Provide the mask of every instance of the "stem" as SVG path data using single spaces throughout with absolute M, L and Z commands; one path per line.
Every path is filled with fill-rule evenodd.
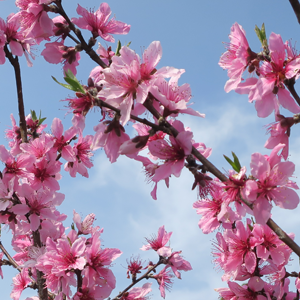
M 134 120 L 149 126 L 156 130 L 157 131 L 161 131 L 165 130 L 165 128 L 156 124 L 151 122 L 144 118 L 144 119 L 137 117 L 134 115 L 130 114 L 130 118 Z M 114 111 L 119 114 L 120 114 L 120 109 L 116 108 L 113 106 L 100 99 L 96 97 L 93 97 L 93 98 L 95 102 L 95 106 L 97 106 L 101 108 L 104 107 L 108 108 Z
M 288 79 L 284 81 L 285 84 L 288 89 L 300 107 L 300 98 L 297 93 L 294 87 L 295 83 L 295 78 L 290 78 L 292 79 Z
M 19 61 L 18 60 L 18 56 L 13 57 L 12 53 L 8 50 L 7 45 L 5 45 L 4 49 L 6 56 L 7 57 L 14 68 L 15 74 L 16 83 L 18 100 L 18 108 L 20 121 L 19 122 L 21 136 L 22 142 L 27 142 L 27 130 L 26 123 L 24 106 L 22 88 L 21 74 Z
M 270 218 L 267 222 L 267 224 L 276 234 L 281 241 L 282 241 L 290 248 L 300 257 L 300 248 L 297 243 L 296 243 L 287 235 L 285 231 L 284 231 Z
M 61 1 L 56 1 L 56 13 L 57 13 L 64 17 L 64 18 L 68 24 L 70 29 L 73 31 L 79 40 L 82 48 L 90 57 L 90 58 L 103 68 L 107 68 L 108 67 L 101 59 L 93 49 L 87 44 L 82 35 L 80 30 L 75 27 L 64 10 L 62 6 Z
M 42 272 L 37 269 L 36 271 L 37 277 L 37 284 L 39 299 L 42 300 L 48 300 L 48 291 L 46 287 L 46 280 L 45 280 L 43 272 Z M 33 230 L 33 234 L 34 246 L 41 248 L 42 246 L 41 240 L 40 239 L 40 235 L 38 230 L 34 231 Z
M 19 266 L 10 255 L 7 251 L 3 245 L 1 241 L 0 242 L 0 248 L 5 255 L 8 259 L 12 266 L 16 268 L 20 273 L 22 269 Z
M 297 18 L 299 25 L 300 23 L 300 5 L 298 0 L 289 0 L 290 3 L 292 7 Z
M 75 273 L 77 276 L 77 292 L 79 292 L 82 286 L 82 283 L 83 279 L 81 274 L 81 270 L 76 269 L 75 272 Z
M 135 285 L 135 284 L 144 279 L 148 279 L 148 275 L 158 266 L 163 263 L 161 259 L 153 266 L 154 267 L 149 268 L 147 272 L 143 275 L 130 284 L 130 285 L 121 292 L 114 298 L 111 300 L 117 300 L 121 298 L 124 293 L 125 293 Z

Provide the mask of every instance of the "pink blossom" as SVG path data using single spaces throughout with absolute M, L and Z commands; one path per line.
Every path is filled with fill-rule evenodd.
M 249 239 L 251 232 L 246 224 L 246 229 L 242 221 L 236 221 L 236 230 L 227 230 L 226 235 L 226 241 L 228 245 L 229 252 L 229 256 L 227 257 L 226 268 L 233 271 L 237 269 L 237 267 L 245 263 L 246 268 L 249 273 L 253 273 L 255 269 L 256 265 L 256 257 L 255 252 L 252 251 Z
M 87 262 L 83 256 L 86 249 L 86 244 L 85 246 L 86 239 L 83 237 L 78 238 L 73 242 L 66 238 L 61 238 L 57 240 L 57 242 L 52 241 L 52 239 L 48 237 L 46 242 L 46 246 L 47 252 L 39 258 L 39 261 L 37 265 L 37 268 L 45 272 L 48 265 L 52 269 L 48 272 L 47 270 L 46 274 L 52 274 L 59 277 L 60 276 L 67 277 L 66 271 L 74 269 L 82 270 Z
M 289 138 L 290 134 L 291 126 L 295 124 L 294 118 L 290 117 L 286 118 L 285 117 L 281 115 L 277 115 L 276 118 L 278 122 L 267 125 L 268 127 L 267 129 L 271 136 L 269 138 L 266 142 L 264 146 L 264 147 L 268 149 L 272 149 L 279 144 L 285 144 L 285 146 L 282 150 L 281 154 L 285 160 L 287 160 L 289 151 Z
M 278 266 L 288 262 L 289 253 L 285 253 L 286 249 L 283 244 L 279 239 L 277 235 L 266 225 L 254 224 L 254 229 L 253 227 L 252 233 L 253 237 L 250 238 L 250 243 L 253 245 L 251 246 L 256 248 L 257 257 L 267 261 L 271 257 L 272 261 Z
M 169 240 L 172 234 L 172 232 L 167 233 L 164 228 L 164 226 L 162 226 L 158 229 L 158 233 L 157 237 L 153 237 L 149 239 L 146 239 L 149 244 L 143 246 L 143 247 L 140 249 L 144 251 L 152 249 L 156 251 L 157 251 L 158 254 L 162 256 L 166 256 L 164 254 L 168 253 L 171 254 L 170 249 L 169 247 L 165 247 L 165 246 Z
M 153 178 L 157 169 L 162 165 L 155 164 L 150 161 L 147 157 L 139 156 L 138 155 L 135 159 L 142 162 L 143 164 L 144 169 L 146 177 L 146 179 L 148 183 L 152 181 L 154 182 L 154 187 L 150 194 L 154 200 L 157 200 L 157 185 L 159 180 L 153 180 Z M 166 186 L 169 187 L 169 177 L 165 177 L 167 178 L 164 178 Z
M 136 278 L 136 275 L 139 273 L 141 273 L 141 269 L 143 269 L 143 265 L 142 267 L 143 262 L 138 258 L 140 257 L 131 257 L 130 261 L 127 260 L 128 267 L 127 270 L 127 278 L 129 279 L 130 277 L 129 272 L 132 276 L 132 278 Z
M 97 285 L 88 285 L 86 278 L 84 277 L 82 282 L 82 286 L 79 291 L 78 290 L 72 299 L 75 300 L 84 300 L 95 299 L 95 300 L 99 299 L 103 299 L 107 298 L 110 294 L 110 291 L 105 288 L 102 287 Z
M 34 174 L 34 178 L 29 179 L 31 186 L 35 189 L 39 189 L 42 187 L 47 189 L 51 191 L 59 190 L 59 183 L 57 182 L 61 177 L 60 171 L 62 163 L 55 160 L 56 157 L 54 152 L 49 155 L 38 161 L 33 165 L 27 168 L 30 172 Z
M 83 176 L 88 178 L 88 173 L 87 168 L 90 168 L 94 165 L 91 161 L 91 156 L 92 158 L 93 154 L 91 151 L 91 146 L 93 138 L 93 136 L 92 135 L 88 135 L 84 137 L 83 138 L 81 133 L 79 136 L 78 142 L 74 144 L 73 149 L 76 156 L 76 161 L 74 162 L 67 162 L 65 165 L 65 170 L 69 172 L 70 172 L 71 177 L 75 177 L 77 172 Z
M 64 46 L 64 42 L 53 42 L 51 43 L 46 43 L 45 46 L 46 48 L 42 51 L 41 55 L 43 55 L 45 60 L 50 63 L 54 64 L 63 63 L 63 68 L 66 73 L 69 69 L 75 76 L 77 72 L 75 68 L 79 65 L 78 61 L 80 60 L 80 54 L 74 47 L 70 47 Z
M 35 43 L 33 39 L 27 36 L 27 34 L 24 30 L 24 28 L 20 28 L 21 24 L 20 23 L 20 14 L 15 14 L 11 13 L 7 18 L 6 24 L 0 17 L 0 30 L 4 31 L 8 43 L 12 54 L 19 56 L 25 55 L 27 61 L 27 65 L 30 67 L 33 65 L 29 58 L 28 53 L 34 60 L 34 56 L 31 52 L 31 46 Z
M 68 101 L 68 105 L 73 114 L 82 114 L 84 117 L 88 113 L 90 109 L 92 109 L 95 103 L 95 102 L 91 94 L 87 92 L 88 93 L 83 94 L 79 92 L 77 92 L 76 95 L 76 97 L 72 98 L 67 98 L 64 100 L 61 101 Z
M 197 211 L 197 214 L 203 215 L 198 224 L 202 231 L 206 234 L 211 232 L 218 228 L 222 224 L 224 228 L 229 228 L 233 222 L 239 218 L 237 216 L 224 200 L 226 196 L 226 192 L 224 190 L 224 186 L 215 184 L 212 189 L 210 193 L 212 199 L 206 198 L 207 199 L 202 199 L 194 203 L 193 206 Z
M 76 128 L 72 127 L 69 129 L 65 131 L 64 136 L 63 133 L 63 126 L 61 120 L 57 118 L 54 118 L 51 128 L 54 138 L 55 143 L 53 147 L 54 148 L 59 152 L 64 159 L 70 162 L 72 162 L 76 161 L 76 157 L 73 149 L 71 145 L 69 145 L 70 141 L 76 136 L 77 130 Z
M 61 36 L 61 37 L 64 41 L 70 31 L 69 25 L 65 19 L 61 16 L 60 15 L 56 17 L 55 17 L 52 19 L 53 23 L 53 32 L 55 36 Z
M 52 148 L 54 144 L 54 142 L 52 138 L 48 135 L 44 133 L 42 133 L 39 137 L 32 140 L 28 143 L 22 143 L 20 146 L 21 150 L 25 153 L 32 155 L 36 157 L 37 161 L 41 161 Z
M 32 166 L 35 161 L 35 157 L 30 155 L 24 154 L 20 154 L 16 159 L 7 151 L 3 145 L 0 145 L 0 160 L 5 163 L 5 168 L 3 171 L 4 176 L 3 177 L 4 182 L 8 183 L 9 181 L 13 180 L 14 184 L 14 189 L 17 190 L 19 185 L 18 179 L 22 178 L 31 179 L 35 178 L 33 174 L 27 171 L 28 168 Z
M 0 20 L 0 30 L 1 30 L 5 33 L 7 43 L 9 43 L 11 50 L 11 51 L 13 55 L 22 56 L 23 54 L 23 50 L 21 45 L 19 41 L 23 40 L 22 32 L 19 31 L 20 27 L 20 23 L 19 18 L 18 16 L 12 13 L 7 18 L 6 23 L 1 17 Z M 4 42 L 2 41 L 1 45 Z
M 267 300 L 269 297 L 257 293 L 256 291 L 259 288 L 263 289 L 264 285 L 264 283 L 261 284 L 262 280 L 260 278 L 256 277 L 258 283 L 256 286 L 255 284 L 250 287 L 248 282 L 248 286 L 241 286 L 234 282 L 229 281 L 228 284 L 229 287 L 232 292 L 236 295 L 236 299 L 245 300 Z M 251 289 L 251 287 L 255 289 L 255 290 Z
M 184 84 L 179 87 L 178 82 L 179 76 L 174 76 L 168 81 L 160 77 L 156 80 L 150 91 L 153 96 L 163 105 L 164 109 L 164 115 L 166 116 L 170 115 L 175 118 L 179 113 L 188 114 L 205 118 L 205 114 L 202 114 L 197 111 L 193 110 L 192 108 L 188 107 L 188 103 L 192 96 L 191 91 L 189 84 Z
M 20 13 L 19 11 L 21 26 L 26 30 L 26 34 L 30 37 L 32 37 L 39 43 L 44 40 L 49 40 L 49 37 L 53 35 L 53 31 L 52 30 L 53 26 L 53 22 L 49 17 L 46 11 L 44 11 L 44 4 L 51 4 L 52 0 L 48 1 L 44 1 L 41 4 L 39 0 L 16 0 L 16 4 L 20 9 Z
M 152 283 L 146 283 L 141 287 L 136 287 L 129 290 L 128 293 L 124 293 L 120 300 L 146 300 L 148 297 L 145 296 L 150 293 L 152 289 L 151 288 Z
M 177 270 L 188 271 L 192 270 L 192 268 L 189 262 L 183 259 L 181 255 L 181 251 L 176 251 L 175 253 L 174 251 L 168 259 L 168 264 L 171 268 L 177 278 L 181 279 L 181 275 L 179 271 Z
M 88 285 L 98 284 L 102 286 L 103 288 L 107 290 L 109 296 L 111 291 L 115 288 L 116 281 L 115 277 L 113 273 L 109 268 L 113 260 L 119 257 L 123 253 L 119 249 L 113 248 L 109 248 L 101 249 L 99 244 L 101 244 L 99 239 L 100 233 L 98 230 L 92 237 L 91 245 L 87 249 L 85 255 L 87 259 L 87 265 L 84 270 L 83 274 L 87 279 Z
M 112 59 L 112 63 L 109 68 L 103 70 L 104 79 L 98 83 L 104 86 L 98 94 L 98 97 L 104 98 L 106 102 L 120 109 L 121 113 L 120 123 L 124 126 L 129 121 L 132 108 L 135 102 L 138 103 L 143 104 L 148 94 L 149 87 L 143 82 L 141 82 L 140 65 L 140 58 L 134 51 L 127 47 L 123 46 L 120 51 L 121 56 L 114 56 Z
M 83 17 L 77 18 L 72 18 L 72 22 L 82 29 L 86 29 L 91 31 L 95 39 L 98 36 L 109 42 L 113 42 L 115 41 L 111 34 L 123 34 L 123 35 L 128 33 L 130 29 L 130 25 L 124 23 L 116 20 L 113 17 L 110 21 L 109 19 L 111 12 L 109 5 L 106 3 L 101 3 L 100 8 L 95 12 L 91 10 L 89 11 L 83 8 L 78 4 L 77 13 Z
M 150 142 L 148 146 L 150 151 L 152 155 L 157 157 L 163 160 L 165 160 L 164 164 L 159 167 L 155 172 L 153 179 L 153 181 L 159 181 L 168 177 L 172 174 L 177 177 L 179 177 L 182 169 L 184 167 L 185 161 L 186 156 L 190 155 L 192 150 L 192 141 L 193 133 L 189 131 L 185 131 L 183 125 L 180 121 L 176 121 L 172 124 L 178 128 L 180 132 L 175 138 L 171 136 L 169 137 L 170 143 L 165 140 L 155 140 Z
M 5 47 L 6 41 L 6 36 L 3 30 L 1 29 L 0 30 L 0 64 L 4 64 L 6 59 L 5 58 L 4 45 Z M 0 18 L 0 23 L 3 22 L 5 22 L 1 19 Z M 0 26 L 0 29 L 1 27 L 3 28 L 4 26 Z
M 261 75 L 256 84 L 249 95 L 249 100 L 251 101 L 255 100 L 255 107 L 259 117 L 268 117 L 274 110 L 277 115 L 279 111 L 279 104 L 293 113 L 300 113 L 300 108 L 287 90 L 284 85 L 284 80 L 295 77 L 300 67 L 300 61 L 299 59 L 288 61 L 286 59 L 285 47 L 281 37 L 279 34 L 271 33 L 269 40 L 269 46 L 271 58 L 271 62 L 265 61 L 259 69 L 260 75 Z
M 242 79 L 242 75 L 247 66 L 251 63 L 252 60 L 256 58 L 256 54 L 251 51 L 242 26 L 235 22 L 231 28 L 231 32 L 229 36 L 230 43 L 226 44 L 227 51 L 222 55 L 220 59 L 219 64 L 222 68 L 228 70 L 228 75 L 230 79 L 226 82 L 225 87 L 225 91 L 228 92 L 237 88 Z
M 27 287 L 30 282 L 31 284 L 31 280 L 28 274 L 28 270 L 24 268 L 23 268 L 21 272 L 14 277 L 13 278 L 13 289 L 10 295 L 10 297 L 14 300 L 19 300 L 21 294 L 23 290 Z
M 120 155 L 119 151 L 122 144 L 126 141 L 130 139 L 126 133 L 124 128 L 118 121 L 114 120 L 112 121 L 105 121 L 95 126 L 94 129 L 96 132 L 91 145 L 91 150 L 95 150 L 101 147 L 104 147 L 105 152 L 111 163 L 115 162 Z
M 153 41 L 144 52 L 142 63 L 139 56 L 134 51 L 127 47 L 123 46 L 120 51 L 120 56 L 113 56 L 110 67 L 102 70 L 103 79 L 97 83 L 103 87 L 98 94 L 99 98 L 104 98 L 106 102 L 116 107 L 119 107 L 121 111 L 121 116 L 120 121 L 122 125 L 126 124 L 130 118 L 130 114 L 139 115 L 145 112 L 143 104 L 151 88 L 155 84 L 155 80 L 160 77 L 170 77 L 176 74 L 179 76 L 184 70 L 180 70 L 173 68 L 165 67 L 157 71 L 156 67 L 162 55 L 161 42 Z
M 156 279 L 159 285 L 159 289 L 161 293 L 161 297 L 165 298 L 165 290 L 166 288 L 169 292 L 173 283 L 171 279 L 173 276 L 174 275 L 170 274 L 170 270 L 166 269 L 168 268 L 166 267 L 157 274 L 152 276 L 152 277 Z
M 17 204 L 12 207 L 11 211 L 19 215 L 25 215 L 29 212 L 29 218 L 31 230 L 35 231 L 39 228 L 41 219 L 48 219 L 57 220 L 53 210 L 53 202 L 52 204 L 53 195 L 47 191 L 40 190 L 36 192 L 27 184 L 22 184 L 22 195 L 26 197 L 26 204 Z
M 95 215 L 96 214 L 92 213 L 86 216 L 84 220 L 81 223 L 81 219 L 80 215 L 73 210 L 73 220 L 78 230 L 78 235 L 81 234 L 85 234 L 83 235 L 89 234 L 93 232 L 93 228 L 92 226 L 95 219 Z
M 258 224 L 264 224 L 270 216 L 270 210 L 271 206 L 270 201 L 273 200 L 276 205 L 282 208 L 289 209 L 293 209 L 297 207 L 299 202 L 299 195 L 292 189 L 298 189 L 298 185 L 288 179 L 294 174 L 295 166 L 291 161 L 281 162 L 281 157 L 277 154 L 284 146 L 284 144 L 278 144 L 272 151 L 269 157 L 268 156 L 264 156 L 259 153 L 252 154 L 250 166 L 251 168 L 251 174 L 258 179 L 257 184 L 253 184 L 253 190 L 261 196 L 254 202 L 254 215 Z
M 109 63 L 112 59 L 112 58 L 115 54 L 115 52 L 113 52 L 111 46 L 110 46 L 107 48 L 106 48 L 99 43 L 98 44 L 98 49 L 95 51 L 97 52 L 99 56 L 103 61 L 106 65 L 109 65 Z

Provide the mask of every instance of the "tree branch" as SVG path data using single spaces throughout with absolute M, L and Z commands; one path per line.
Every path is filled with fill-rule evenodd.
M 148 279 L 148 275 L 158 266 L 161 264 L 163 264 L 163 260 L 161 258 L 153 267 L 149 268 L 147 272 L 143 275 L 130 284 L 130 285 L 121 292 L 114 298 L 111 300 L 116 300 L 120 299 L 123 295 L 125 293 L 130 289 L 137 283 L 144 279 Z
M 18 56 L 13 57 L 12 53 L 8 50 L 7 45 L 5 45 L 4 49 L 6 56 L 14 68 L 17 89 L 18 103 L 18 108 L 20 121 L 19 122 L 20 130 L 22 142 L 27 142 L 27 128 L 26 123 L 24 106 L 22 88 L 21 74 L 20 67 L 18 59 Z
M 292 7 L 297 18 L 299 25 L 300 23 L 300 5 L 298 0 L 289 0 L 290 3 Z
M 12 266 L 16 268 L 20 273 L 22 269 L 19 266 L 15 261 L 10 255 L 7 251 L 3 245 L 1 241 L 0 242 L 0 248 L 1 250 L 7 258 Z
M 37 269 L 36 268 L 37 279 L 37 283 L 39 299 L 42 300 L 48 300 L 48 291 L 46 285 L 46 281 L 43 272 L 42 272 Z M 41 248 L 42 246 L 41 240 L 40 239 L 40 235 L 38 230 L 32 232 L 33 234 L 34 246 Z
M 70 29 L 73 31 L 79 40 L 82 48 L 90 57 L 90 58 L 103 68 L 107 68 L 108 67 L 101 59 L 97 53 L 93 50 L 91 46 L 87 44 L 82 35 L 80 30 L 76 28 L 69 18 L 62 6 L 61 1 L 56 1 L 56 8 L 55 12 L 59 14 L 64 17 L 64 18 L 68 24 Z

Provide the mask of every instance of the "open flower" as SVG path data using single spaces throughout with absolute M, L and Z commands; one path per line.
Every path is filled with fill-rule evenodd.
M 89 11 L 83 8 L 78 4 L 77 13 L 83 17 L 77 18 L 72 18 L 72 22 L 82 29 L 86 29 L 91 31 L 95 39 L 98 36 L 109 42 L 113 42 L 115 41 L 111 34 L 123 34 L 123 35 L 128 33 L 130 29 L 130 25 L 116 20 L 113 18 L 108 21 L 111 14 L 110 6 L 106 3 L 101 3 L 100 8 L 95 12 L 91 10 Z

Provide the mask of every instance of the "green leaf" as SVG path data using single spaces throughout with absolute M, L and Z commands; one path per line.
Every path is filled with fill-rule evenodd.
M 75 76 L 71 71 L 69 68 L 66 73 L 65 71 L 65 75 L 64 80 L 68 83 L 69 83 L 73 90 L 78 92 L 85 93 L 85 91 L 80 83 Z
M 228 157 L 224 155 L 223 154 L 224 157 L 227 161 L 232 167 L 236 172 L 240 172 L 236 170 L 238 170 L 238 169 L 234 162 Z
M 67 239 L 69 243 L 70 246 L 72 246 L 72 243 L 70 238 L 68 236 Z
M 131 41 L 125 46 L 129 47 L 131 45 Z
M 56 78 L 52 76 L 53 80 L 55 81 L 62 86 L 66 88 L 74 91 L 77 92 L 85 93 L 85 91 L 84 89 L 73 73 L 68 69 L 66 73 L 65 71 L 65 75 L 64 80 L 69 84 L 64 84 L 59 82 Z
M 34 110 L 30 110 L 31 112 L 32 119 L 33 121 L 37 120 L 37 118 L 36 114 Z
M 238 172 L 240 172 L 241 166 L 238 158 L 234 152 L 232 152 L 232 157 L 233 155 L 235 165 L 238 169 L 237 173 Z
M 68 89 L 73 90 L 72 86 L 65 84 L 59 82 L 55 77 L 51 76 L 55 82 L 56 82 L 62 86 Z
M 265 50 L 268 50 L 267 37 L 266 38 L 265 26 L 263 22 L 261 29 L 256 25 L 255 26 L 255 31 L 262 45 Z
M 75 77 L 76 80 L 73 79 L 68 77 L 66 77 L 64 78 L 67 83 L 69 83 L 69 84 L 72 88 L 72 90 L 78 92 L 85 93 L 85 91 L 81 85 Z
M 121 43 L 119 39 L 118 41 L 117 48 L 115 54 L 115 55 L 120 56 Z
M 38 126 L 42 124 L 46 119 L 46 117 L 44 118 L 39 118 Z

